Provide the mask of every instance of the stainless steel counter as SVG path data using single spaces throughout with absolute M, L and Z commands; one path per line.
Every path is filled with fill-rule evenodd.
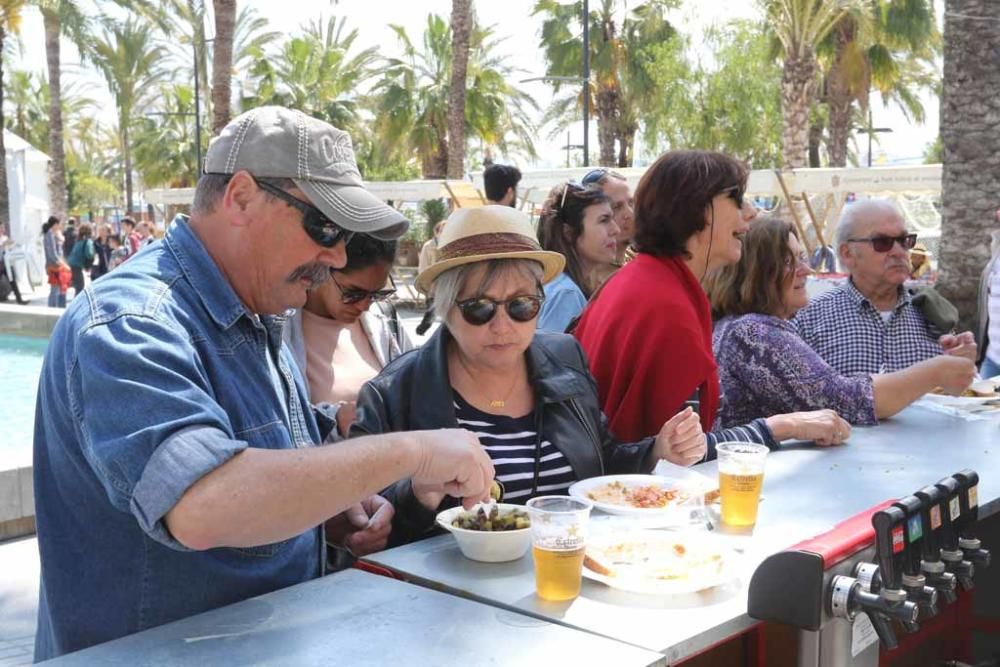
M 68 655 L 49 664 L 70 665 L 247 665 L 251 664 L 383 666 L 388 665 L 433 665 L 437 666 L 591 664 L 634 666 L 666 665 L 662 655 L 537 619 L 356 570 L 350 570 L 195 616 Z
M 620 592 L 586 580 L 580 597 L 569 603 L 549 603 L 536 597 L 530 554 L 517 562 L 491 565 L 473 562 L 463 557 L 449 534 L 370 556 L 370 561 L 398 572 L 417 583 L 611 638 L 665 654 L 670 662 L 688 657 L 752 626 L 756 622 L 746 615 L 746 585 L 757 564 L 766 556 L 826 530 L 837 523 L 884 500 L 901 497 L 966 467 L 979 472 L 980 519 L 1000 510 L 1000 421 L 967 421 L 918 408 L 909 408 L 893 419 L 873 428 L 855 428 L 848 444 L 834 448 L 818 448 L 811 445 L 791 446 L 769 455 L 757 528 L 752 536 L 732 537 L 746 551 L 739 583 L 698 594 L 670 597 L 654 597 Z M 703 473 L 715 475 L 715 463 L 699 466 Z

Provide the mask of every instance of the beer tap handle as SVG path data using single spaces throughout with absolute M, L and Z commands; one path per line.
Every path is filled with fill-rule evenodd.
M 990 560 L 990 551 L 981 548 L 981 543 L 974 533 L 974 528 L 978 518 L 978 487 L 979 475 L 974 471 L 967 469 L 954 474 L 953 478 L 958 482 L 959 491 L 958 496 L 960 508 L 960 517 L 955 528 L 959 536 L 958 545 L 963 553 L 965 558 L 977 567 L 985 568 L 989 566 Z
M 895 506 L 891 506 L 875 513 L 872 517 L 872 523 L 875 533 L 876 554 L 883 588 L 897 590 L 901 589 L 901 567 L 906 548 L 903 523 L 907 520 L 902 510 Z

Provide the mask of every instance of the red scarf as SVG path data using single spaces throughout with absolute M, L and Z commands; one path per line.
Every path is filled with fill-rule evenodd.
M 619 439 L 629 442 L 656 435 L 667 420 L 681 410 L 696 389 L 700 389 L 700 412 L 703 430 L 710 431 L 718 409 L 720 393 L 717 369 L 712 351 L 712 325 L 709 302 L 698 280 L 679 257 L 655 257 L 641 252 L 637 258 L 621 269 L 604 287 L 597 298 L 585 309 L 574 333 L 583 347 L 598 385 L 600 400 L 612 430 Z

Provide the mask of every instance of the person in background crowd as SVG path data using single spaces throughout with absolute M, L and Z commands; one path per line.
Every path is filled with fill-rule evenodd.
M 51 215 L 42 227 L 43 237 L 43 245 L 48 282 L 50 286 L 50 291 L 47 303 L 48 307 L 66 308 L 66 294 L 71 278 L 70 270 L 64 259 L 64 239 L 61 232 L 61 222 L 59 218 Z
M 71 217 L 66 220 L 65 226 L 61 229 L 63 236 L 63 253 L 64 257 L 68 257 L 76 243 L 77 237 L 77 222 L 75 218 Z
M 92 239 L 92 226 L 87 223 L 82 223 L 79 227 L 77 240 L 67 260 L 72 276 L 72 285 L 74 289 L 74 298 L 81 294 L 85 286 L 84 270 L 93 267 L 96 252 L 94 243 Z
M 8 297 L 8 293 L 11 292 L 15 295 L 16 303 L 20 305 L 29 305 L 28 301 L 23 299 L 17 282 L 17 277 L 15 268 L 13 264 L 8 265 L 5 259 L 6 253 L 13 245 L 13 241 L 8 237 L 6 225 L 0 223 L 0 282 L 6 282 L 9 287 L 0 287 L 0 302 L 6 302 Z
M 110 239 L 114 234 L 112 227 L 109 223 L 99 224 L 97 237 L 94 241 L 94 245 L 97 261 L 93 266 L 91 270 L 91 279 L 95 280 L 105 274 L 110 270 L 110 258 L 112 250 L 110 246 Z
M 832 409 L 852 424 L 870 425 L 892 416 L 923 395 L 939 387 L 955 395 L 966 389 L 974 378 L 975 366 L 970 359 L 942 354 L 893 373 L 840 375 L 800 338 L 789 319 L 808 302 L 806 279 L 810 272 L 809 259 L 791 223 L 770 217 L 756 219 L 744 236 L 741 259 L 709 276 L 707 288 L 715 317 L 721 318 L 714 324 L 713 345 L 723 396 L 719 416 L 722 427 L 748 422 L 757 418 L 803 410 Z
M 109 258 L 108 267 L 109 272 L 122 264 L 128 257 L 128 249 L 123 246 L 121 239 L 118 235 L 112 234 L 108 237 Z
M 137 226 L 135 220 L 127 216 L 122 219 L 121 224 L 123 241 L 123 245 L 127 248 L 129 258 L 139 251 L 142 239 L 136 228 Z
M 954 336 L 949 331 L 939 332 L 928 314 L 935 301 L 925 299 L 923 311 L 903 284 L 910 278 L 911 265 L 908 252 L 916 245 L 917 235 L 908 232 L 902 214 L 891 200 L 872 199 L 859 201 L 844 208 L 834 236 L 840 260 L 850 278 L 843 284 L 814 299 L 794 317 L 793 322 L 806 343 L 841 374 L 894 372 L 945 352 L 975 360 L 977 351 L 973 334 L 969 331 Z
M 139 237 L 139 249 L 143 248 L 151 244 L 156 240 L 153 234 L 153 228 L 152 223 L 145 221 L 140 221 L 136 226 L 136 232 Z
M 301 370 L 306 374 L 312 404 L 330 404 L 327 414 L 337 421 L 339 436 L 345 436 L 354 419 L 356 402 L 361 386 L 370 380 L 392 360 L 414 347 L 401 324 L 394 307 L 385 302 L 396 293 L 390 274 L 398 243 L 358 234 L 346 245 L 347 265 L 331 272 L 331 279 L 310 292 L 305 305 L 286 323 L 283 333 Z
M 537 328 L 546 331 L 563 332 L 580 313 L 597 286 L 599 272 L 614 266 L 617 250 L 617 238 L 620 230 L 614 219 L 609 198 L 596 186 L 587 187 L 568 182 L 551 190 L 543 207 L 538 226 L 538 237 L 542 249 L 563 254 L 567 268 L 555 279 L 544 286 L 545 298 Z
M 487 204 L 497 204 L 512 207 L 516 207 L 517 195 L 517 186 L 523 176 L 517 167 L 508 165 L 492 164 L 485 169 L 483 176 Z
M 911 263 L 910 278 L 913 280 L 932 281 L 934 277 L 931 265 L 931 254 L 924 243 L 918 241 L 910 251 L 910 265 Z
M 422 245 L 418 261 L 418 274 L 434 263 L 437 259 L 438 247 L 440 235 L 444 228 L 447 220 L 442 220 L 435 225 L 433 230 L 432 237 Z M 426 309 L 421 321 L 417 326 L 415 330 L 417 334 L 423 336 L 429 329 L 435 318 L 432 301 L 428 300 L 426 303 Z
M 774 448 L 784 439 L 812 440 L 822 445 L 841 443 L 849 437 L 851 427 L 830 409 L 777 415 L 725 429 L 708 432 L 714 427 L 720 404 L 719 378 L 712 350 L 712 322 L 708 300 L 701 283 L 708 274 L 740 260 L 743 237 L 756 210 L 742 200 L 748 176 L 747 167 L 726 155 L 709 151 L 679 150 L 663 154 L 644 174 L 635 192 L 636 258 L 624 266 L 587 306 L 574 331 L 588 357 L 612 431 L 626 441 L 656 434 L 658 426 L 689 406 L 696 406 L 708 440 L 708 456 L 713 458 L 716 442 L 737 440 L 757 442 Z
M 977 316 L 978 320 L 977 331 L 980 348 L 982 352 L 980 375 L 985 378 L 1000 377 L 1000 229 L 991 232 L 991 258 L 983 271 L 980 284 Z M 998 225 L 1000 225 L 1000 208 L 995 213 Z
M 619 173 L 603 168 L 598 168 L 587 173 L 581 181 L 582 185 L 587 186 L 594 185 L 600 188 L 604 194 L 608 196 L 615 222 L 619 227 L 617 255 L 615 264 L 617 269 L 635 256 L 632 247 L 635 232 L 634 217 L 634 201 L 632 193 L 626 178 Z M 605 277 L 599 282 L 604 282 Z
M 376 493 L 401 479 L 412 479 L 418 487 L 462 497 L 467 508 L 487 498 L 495 469 L 474 435 L 458 429 L 391 434 L 319 447 L 334 424 L 317 417 L 308 401 L 304 380 L 280 334 L 285 312 L 305 305 L 308 294 L 346 264 L 345 243 L 356 233 L 392 240 L 406 232 L 407 219 L 364 189 L 348 134 L 291 108 L 264 106 L 235 117 L 210 143 L 196 188 L 190 221 L 174 222 L 164 238 L 85 290 L 55 323 L 39 383 L 34 436 L 34 491 L 41 578 L 34 658 L 37 662 L 315 578 L 323 573 L 324 524 L 327 538 L 365 554 L 386 544 L 393 506 Z M 365 528 L 340 530 L 347 523 L 326 524 L 346 511 L 368 516 Z
M 388 365 L 382 373 L 362 388 L 351 436 L 415 429 L 462 428 L 476 434 L 493 462 L 506 502 L 523 503 L 535 496 L 562 493 L 577 480 L 609 473 L 649 473 L 660 459 L 687 466 L 705 457 L 705 442 L 696 415 L 688 411 L 662 424 L 653 437 L 631 444 L 620 444 L 608 430 L 597 400 L 596 388 L 578 344 L 568 335 L 536 331 L 535 322 L 544 298 L 541 286 L 562 272 L 564 257 L 540 248 L 527 215 L 503 206 L 459 209 L 451 216 L 442 235 L 439 260 L 417 277 L 417 288 L 431 293 L 442 325 L 424 346 Z M 384 492 L 397 508 L 390 545 L 425 537 L 434 527 L 435 513 L 454 503 L 416 480 L 403 480 Z

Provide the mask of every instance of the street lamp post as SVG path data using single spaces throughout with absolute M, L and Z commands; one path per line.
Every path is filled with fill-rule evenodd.
M 854 128 L 868 134 L 867 159 L 867 166 L 872 167 L 872 136 L 877 133 L 889 133 L 893 132 L 892 128 L 884 127 L 877 128 L 873 127 L 873 120 L 871 107 L 869 104 L 868 112 L 867 127 Z
M 583 167 L 589 167 L 589 127 L 590 105 L 590 62 L 589 39 L 589 0 L 583 0 L 583 73 L 582 77 L 583 89 Z

